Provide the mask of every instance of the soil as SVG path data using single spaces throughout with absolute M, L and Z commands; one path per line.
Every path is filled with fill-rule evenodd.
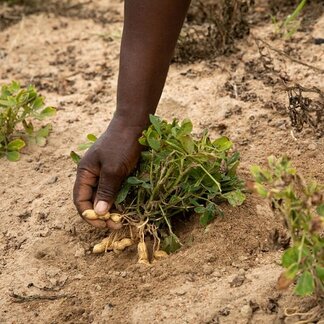
M 17 164 L 0 159 L 1 229 L 0 254 L 0 323 L 294 323 L 303 316 L 287 316 L 286 309 L 306 312 L 316 305 L 311 297 L 301 299 L 293 296 L 292 288 L 286 291 L 278 291 L 275 286 L 281 270 L 280 261 L 286 236 L 282 223 L 265 201 L 250 193 L 242 207 L 234 208 L 224 205 L 225 217 L 217 219 L 205 229 L 200 226 L 195 215 L 177 225 L 177 232 L 183 243 L 183 247 L 165 260 L 148 266 L 137 264 L 136 249 L 132 247 L 118 256 L 111 253 L 93 255 L 90 249 L 108 233 L 90 227 L 78 217 L 71 198 L 71 190 L 75 179 L 76 169 L 68 154 L 85 140 L 87 133 L 100 134 L 107 126 L 114 112 L 118 69 L 118 62 L 123 16 L 122 3 L 117 0 L 92 0 L 71 8 L 54 7 L 50 10 L 35 10 L 21 17 L 22 8 L 0 4 L 0 16 L 8 22 L 0 25 L 0 84 L 16 79 L 23 84 L 34 83 L 50 104 L 58 108 L 57 116 L 52 119 L 53 129 L 46 147 L 30 146 L 23 150 L 23 156 Z M 324 38 L 324 24 L 323 5 L 313 2 L 323 14 L 307 21 L 291 39 L 286 41 L 274 34 L 274 28 L 267 16 L 268 6 L 257 0 L 253 13 L 250 35 L 236 43 L 237 51 L 232 55 L 219 57 L 213 61 L 203 61 L 182 65 L 172 64 L 165 89 L 158 108 L 157 114 L 169 120 L 173 118 L 191 118 L 197 135 L 207 128 L 213 138 L 223 134 L 229 136 L 243 157 L 239 173 L 246 181 L 250 180 L 249 167 L 253 164 L 265 165 L 267 156 L 288 154 L 295 165 L 306 178 L 324 183 L 324 140 L 307 124 L 299 134 L 292 130 L 287 112 L 288 97 L 281 79 L 290 85 L 297 83 L 308 88 L 317 87 L 323 91 L 324 45 L 315 44 L 314 38 Z M 309 68 L 266 48 L 265 52 L 275 69 L 264 66 L 255 38 L 260 38 L 293 57 L 318 69 Z M 316 94 L 308 94 L 317 101 Z

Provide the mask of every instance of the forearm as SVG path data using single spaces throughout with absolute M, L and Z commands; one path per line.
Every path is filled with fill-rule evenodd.
M 125 0 L 125 16 L 120 58 L 120 66 L 118 83 L 116 116 L 123 118 L 131 125 L 141 126 L 145 127 L 148 122 L 148 118 L 149 114 L 154 114 L 160 98 L 163 89 L 169 66 L 173 53 L 190 1 L 191 0 Z

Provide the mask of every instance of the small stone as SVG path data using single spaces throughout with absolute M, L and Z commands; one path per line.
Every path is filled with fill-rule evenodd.
M 308 150 L 312 150 L 312 151 L 317 149 L 317 145 L 314 143 L 310 143 L 312 144 L 309 144 L 307 148 Z
M 230 287 L 238 287 L 242 285 L 244 283 L 245 279 L 245 275 L 237 275 L 230 283 Z
M 217 270 L 215 270 L 212 274 L 212 276 L 216 278 L 220 278 L 222 276 L 220 272 Z
M 172 290 L 171 293 L 176 295 L 181 296 L 185 295 L 190 289 L 192 286 L 189 284 L 185 284 L 181 286 Z
M 252 310 L 250 306 L 248 305 L 244 305 L 240 310 L 240 312 L 242 315 L 243 316 L 247 319 L 249 319 L 252 315 Z
M 245 271 L 246 273 L 245 269 L 241 268 L 240 268 L 238 272 L 239 275 L 244 276 L 245 276 Z
M 126 271 L 122 271 L 121 273 L 120 271 L 120 275 L 123 279 L 124 278 L 127 276 L 127 272 Z
M 84 257 L 85 255 L 85 249 L 82 247 L 78 247 L 80 248 L 77 248 L 75 253 L 75 257 Z
M 56 181 L 57 183 L 58 177 L 59 176 L 54 176 L 52 177 L 46 181 L 46 184 L 54 184 Z
M 241 256 L 239 256 L 238 259 L 240 261 L 244 261 L 248 259 L 248 257 L 243 255 Z
M 203 267 L 203 273 L 206 275 L 211 275 L 214 271 L 214 267 L 210 265 L 206 264 L 204 264 Z
M 80 273 L 76 275 L 75 274 L 74 279 L 79 280 L 83 278 L 84 276 L 84 275 Z

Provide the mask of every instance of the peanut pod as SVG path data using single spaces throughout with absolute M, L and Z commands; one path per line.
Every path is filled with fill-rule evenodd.
M 82 216 L 89 220 L 94 220 L 98 219 L 98 215 L 96 214 L 94 210 L 90 209 L 86 210 L 82 213 Z
M 96 254 L 105 252 L 107 250 L 112 250 L 112 246 L 113 238 L 110 236 L 104 239 L 99 243 L 95 245 L 94 245 L 93 249 L 93 253 L 95 253 Z
M 98 215 L 98 218 L 103 220 L 107 220 L 110 219 L 111 215 L 108 211 L 106 214 L 102 215 Z
M 138 254 L 139 258 L 138 263 L 147 264 L 147 265 L 150 264 L 148 258 L 148 252 L 147 247 L 145 243 L 146 242 L 141 242 L 139 243 L 138 244 Z
M 112 247 L 115 253 L 119 253 L 117 252 L 122 251 L 127 247 L 131 246 L 133 243 L 133 241 L 132 240 L 128 238 L 124 238 L 119 241 L 115 241 L 112 245 Z
M 118 223 L 120 223 L 122 219 L 122 215 L 121 215 L 117 213 L 112 213 L 110 214 L 110 218 L 113 222 Z
M 153 255 L 156 260 L 160 260 L 168 257 L 168 255 L 165 251 L 161 250 L 156 250 L 158 251 L 155 251 Z

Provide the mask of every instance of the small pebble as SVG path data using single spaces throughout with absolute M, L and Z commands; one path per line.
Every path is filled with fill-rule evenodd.
M 203 266 L 203 273 L 206 275 L 211 275 L 214 271 L 214 267 L 210 265 L 206 264 L 204 265 Z
M 252 315 L 252 310 L 250 306 L 248 305 L 244 305 L 240 310 L 240 312 L 242 315 L 243 316 L 247 319 L 249 319 Z
M 82 247 L 78 247 L 80 248 L 77 248 L 75 253 L 75 257 L 81 257 L 85 256 L 85 249 Z
M 48 181 L 47 179 L 46 184 L 55 184 L 53 183 L 57 182 L 58 178 L 58 176 L 55 176 L 51 177 Z
M 237 275 L 230 283 L 230 287 L 238 287 L 242 285 L 244 283 L 245 279 L 245 275 Z
M 309 144 L 307 148 L 308 150 L 312 150 L 312 151 L 317 149 L 317 145 L 314 143 L 310 143 L 312 144 Z

